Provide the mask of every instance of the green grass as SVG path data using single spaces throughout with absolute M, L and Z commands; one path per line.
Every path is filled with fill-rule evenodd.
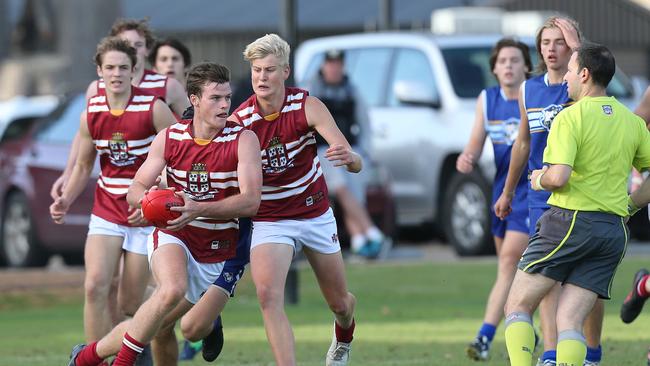
M 454 263 L 439 263 L 351 265 L 347 269 L 350 288 L 358 298 L 356 316 L 357 324 L 351 365 L 474 365 L 466 358 L 463 350 L 481 324 L 485 300 L 495 274 L 494 261 L 479 260 Z M 0 366 L 27 365 L 66 365 L 71 346 L 83 340 L 82 319 L 82 298 L 79 290 L 63 295 L 54 293 L 36 294 L 0 295 L 0 362 Z M 644 364 L 645 354 L 650 343 L 650 316 L 646 312 L 632 325 L 624 325 L 618 318 L 619 306 L 627 292 L 634 272 L 641 266 L 647 266 L 650 258 L 625 259 L 619 271 L 613 289 L 613 300 L 606 303 L 606 317 L 603 337 L 604 355 L 603 364 L 615 366 Z M 271 365 L 272 357 L 266 339 L 252 284 L 247 276 L 238 289 L 238 295 L 228 306 L 224 315 L 226 345 L 217 363 L 227 365 Z M 323 302 L 310 269 L 303 269 L 300 274 L 300 305 L 287 307 L 294 328 L 299 365 L 323 365 L 325 352 L 330 342 L 332 329 L 332 317 Z M 507 365 L 502 326 L 500 327 L 494 342 L 492 360 L 481 365 Z M 196 360 L 183 365 L 206 365 L 199 355 Z

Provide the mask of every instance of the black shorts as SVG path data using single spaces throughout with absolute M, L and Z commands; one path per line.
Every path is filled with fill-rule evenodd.
M 539 219 L 539 229 L 531 238 L 528 246 L 519 263 L 518 268 L 526 273 L 538 273 L 562 283 L 569 283 L 592 291 L 602 298 L 609 299 L 611 285 L 617 268 L 625 253 L 629 235 L 629 231 L 622 217 L 607 213 L 569 210 L 551 206 Z

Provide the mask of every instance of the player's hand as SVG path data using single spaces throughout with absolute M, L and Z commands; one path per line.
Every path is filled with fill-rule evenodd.
M 504 220 L 512 211 L 512 203 L 513 195 L 512 193 L 502 192 L 502 193 L 495 203 L 494 208 L 495 214 L 499 219 Z
M 64 224 L 64 218 L 66 214 L 69 209 L 70 203 L 61 196 L 59 196 L 49 207 L 51 217 L 55 223 L 60 224 Z
M 581 43 L 576 29 L 567 19 L 561 18 L 556 18 L 554 23 L 561 31 L 564 37 L 566 43 L 569 48 L 573 50 L 579 47 Z
M 51 188 L 50 194 L 53 200 L 55 200 L 61 196 L 65 187 L 66 184 L 69 177 L 67 175 L 63 174 L 57 178 L 53 184 Z
M 350 149 L 338 144 L 332 144 L 326 151 L 325 156 L 329 161 L 333 162 L 333 165 L 337 167 L 342 166 L 346 166 L 355 163 L 357 158 L 357 154 Z
M 149 226 L 151 225 L 143 216 L 141 208 L 136 208 L 130 205 L 129 206 L 128 210 L 129 214 L 127 218 L 128 223 L 133 226 Z
M 466 174 L 470 174 L 473 170 L 474 162 L 474 158 L 475 160 L 474 154 L 463 152 L 458 157 L 456 163 L 456 169 L 460 172 Z
M 170 207 L 170 211 L 180 212 L 181 216 L 173 220 L 168 221 L 166 229 L 173 231 L 179 230 L 198 217 L 201 216 L 201 205 L 187 196 L 184 191 L 179 191 L 175 193 L 182 198 L 184 202 L 184 206 L 174 206 Z
M 544 189 L 541 184 L 541 180 L 539 181 L 538 182 L 538 178 L 542 175 L 548 170 L 548 166 L 544 165 L 541 169 L 537 169 L 532 171 L 530 178 L 531 188 L 536 191 L 540 191 Z

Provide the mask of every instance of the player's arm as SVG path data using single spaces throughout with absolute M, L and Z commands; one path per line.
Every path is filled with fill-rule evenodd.
M 531 174 L 530 180 L 533 190 L 540 190 L 553 191 L 563 187 L 568 183 L 572 170 L 571 166 L 563 164 L 554 164 L 549 167 L 545 165 L 542 169 L 534 170 Z
M 484 144 L 487 136 L 484 125 L 484 106 L 483 108 L 485 94 L 483 91 L 477 99 L 475 118 L 471 133 L 470 138 L 463 152 L 457 157 L 456 168 L 459 172 L 467 174 L 471 173 L 475 164 L 482 154 Z
M 645 122 L 647 127 L 650 129 L 650 86 L 645 91 L 639 104 L 634 111 L 634 113 L 641 117 Z
M 126 199 L 131 207 L 140 207 L 140 202 L 145 192 L 153 186 L 163 170 L 166 164 L 164 155 L 166 136 L 166 130 L 161 130 L 156 136 L 150 147 L 147 157 L 145 161 L 138 170 L 128 191 Z
M 169 107 L 161 100 L 157 99 L 154 104 L 153 109 L 153 124 L 156 131 L 159 132 L 172 125 L 177 121 L 175 117 Z
M 166 96 L 167 102 L 171 108 L 178 116 L 182 116 L 182 115 L 186 108 L 190 106 L 190 103 L 186 93 L 183 87 L 179 81 L 173 78 L 168 78 L 166 86 Z
M 329 145 L 325 155 L 327 159 L 334 162 L 334 166 L 341 166 L 345 165 L 348 171 L 358 173 L 362 168 L 362 160 L 359 154 L 353 151 L 349 143 L 339 129 L 329 111 L 323 103 L 318 99 L 312 96 L 308 96 L 305 103 L 305 112 L 307 117 L 308 125 L 313 128 L 326 140 Z
M 84 189 L 93 168 L 96 156 L 96 149 L 89 132 L 87 124 L 86 114 L 84 112 L 80 120 L 80 124 L 78 144 L 78 151 L 72 171 L 69 179 L 62 194 L 58 197 L 50 207 L 50 213 L 55 222 L 59 223 L 63 223 L 63 219 L 70 206 Z
M 514 196 L 517 184 L 527 164 L 530 152 L 530 138 L 529 123 L 523 101 L 524 99 L 524 88 L 523 85 L 520 89 L 519 103 L 520 117 L 520 123 L 517 138 L 513 145 L 511 153 L 511 158 L 503 191 L 495 204 L 494 208 L 496 216 L 502 219 L 506 217 L 511 212 L 511 203 Z
M 52 186 L 50 194 L 54 201 L 61 195 L 73 169 L 78 151 L 79 137 L 79 131 L 77 131 L 72 141 L 66 165 L 61 175 L 55 181 Z M 86 95 L 86 101 L 97 94 L 97 85 L 98 81 L 91 82 L 87 88 Z M 86 114 L 85 108 L 80 117 L 80 120 Z
M 637 190 L 630 194 L 630 198 L 631 202 L 628 201 L 628 204 L 632 203 L 629 208 L 632 214 L 636 212 L 639 208 L 644 206 L 650 204 L 650 178 L 645 180 Z
M 179 192 L 186 204 L 181 207 L 170 207 L 171 211 L 181 211 L 181 216 L 174 220 L 168 221 L 169 225 L 167 229 L 176 231 L 198 217 L 208 217 L 218 219 L 229 219 L 239 217 L 251 217 L 256 214 L 260 204 L 262 179 L 260 146 L 256 135 L 250 131 L 243 131 L 240 136 L 238 144 L 238 161 L 237 172 L 239 189 L 240 193 L 219 201 L 209 202 L 196 202 L 187 197 L 183 192 Z

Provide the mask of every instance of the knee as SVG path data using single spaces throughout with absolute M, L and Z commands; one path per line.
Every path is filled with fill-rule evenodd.
M 259 303 L 262 310 L 267 310 L 282 307 L 283 305 L 283 298 L 284 294 L 283 291 L 280 291 L 269 286 L 258 286 L 256 291 Z
M 331 311 L 335 314 L 339 316 L 343 316 L 343 317 L 351 315 L 353 311 L 354 303 L 355 303 L 355 299 L 353 295 L 349 293 L 345 294 L 346 295 L 339 296 L 332 300 L 328 300 L 328 305 Z
M 186 292 L 186 286 L 183 284 L 170 284 L 162 286 L 158 289 L 157 294 L 158 301 L 162 308 L 170 312 L 183 298 Z
M 100 275 L 93 275 L 91 274 L 86 276 L 84 283 L 84 288 L 86 299 L 93 302 L 99 301 L 107 299 L 112 284 L 112 280 Z
M 201 340 L 207 332 L 210 323 L 206 321 L 201 322 L 199 321 L 189 320 L 183 319 L 181 322 L 181 331 L 184 338 L 191 342 L 195 342 Z

